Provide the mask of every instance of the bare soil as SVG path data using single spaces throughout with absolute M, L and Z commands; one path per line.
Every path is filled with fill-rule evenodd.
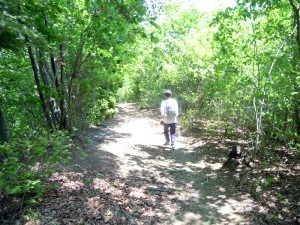
M 239 167 L 232 169 L 223 166 L 227 156 L 228 147 L 233 142 L 243 145 L 243 140 L 235 140 L 219 139 L 211 136 L 205 127 L 200 127 L 190 134 L 182 134 L 179 122 L 178 131 L 178 142 L 176 151 L 163 146 L 164 139 L 162 127 L 159 123 L 160 119 L 157 110 L 138 110 L 135 104 L 121 104 L 117 107 L 121 110 L 117 117 L 107 122 L 100 127 L 92 127 L 82 133 L 76 144 L 87 154 L 84 158 L 76 152 L 70 165 L 51 177 L 48 183 L 57 187 L 47 195 L 27 224 L 153 224 L 199 225 L 206 224 L 232 224 L 254 224 L 252 211 L 256 206 L 250 195 L 239 191 L 235 185 L 241 171 Z

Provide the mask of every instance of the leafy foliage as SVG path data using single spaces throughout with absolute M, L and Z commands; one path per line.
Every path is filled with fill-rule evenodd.
M 53 170 L 57 170 L 59 166 L 67 161 L 70 155 L 70 151 L 68 150 L 71 146 L 71 141 L 64 132 L 50 133 L 41 130 L 33 133 L 22 139 L 13 141 L 0 146 L 1 152 L 0 157 L 1 161 L 0 178 L 0 193 L 7 195 L 17 195 L 29 193 L 35 193 L 40 194 L 44 191 L 43 184 L 44 179 L 48 177 Z
M 247 0 L 237 0 L 236 7 L 205 14 L 193 6 L 185 7 L 177 3 L 159 1 L 147 3 L 140 0 L 88 0 L 68 1 L 52 0 L 8 1 L 0 0 L 1 13 L 0 18 L 0 100 L 0 192 L 4 195 L 18 195 L 30 193 L 42 193 L 44 179 L 68 159 L 72 136 L 91 124 L 101 125 L 102 121 L 112 117 L 117 113 L 116 107 L 117 101 L 136 101 L 142 106 L 159 106 L 163 89 L 170 88 L 178 101 L 182 112 L 182 119 L 184 126 L 192 128 L 199 126 L 202 117 L 217 121 L 226 136 L 231 136 L 240 131 L 251 139 L 257 153 L 266 154 L 263 146 L 276 143 L 287 146 L 299 155 L 300 118 L 299 95 L 300 20 L 299 15 L 300 4 L 292 0 L 275 1 Z M 260 185 L 267 188 L 277 184 L 273 178 L 268 178 Z
M 143 21 L 146 11 L 142 1 L 138 0 L 122 1 L 100 1 L 96 0 L 62 1 L 57 0 L 5 1 L 0 0 L 1 13 L 0 19 L 0 77 L 0 142 L 0 159 L 1 163 L 0 180 L 0 193 L 6 195 L 15 195 L 42 192 L 44 179 L 68 159 L 69 152 L 72 142 L 69 138 L 92 123 L 99 125 L 102 121 L 116 115 L 116 92 L 122 85 L 123 81 L 120 71 L 123 65 L 127 63 L 130 58 L 128 50 L 135 41 L 137 36 L 144 34 L 144 29 L 139 23 Z
M 243 130 L 250 134 L 257 149 L 270 140 L 285 143 L 294 142 L 299 134 L 299 76 L 297 72 L 298 64 L 297 56 L 298 46 L 295 40 L 296 30 L 292 8 L 288 1 L 238 1 L 236 8 L 229 8 L 223 11 L 205 14 L 192 7 L 184 9 L 180 6 L 172 4 L 165 7 L 164 16 L 168 20 L 162 20 L 159 28 L 152 26 L 149 32 L 151 36 L 157 36 L 159 41 L 148 41 L 146 46 L 144 40 L 140 39 L 135 48 L 138 53 L 130 68 L 124 67 L 125 84 L 119 93 L 121 98 L 130 101 L 140 101 L 141 105 L 157 106 L 160 102 L 162 90 L 166 88 L 171 88 L 179 102 L 184 115 L 183 120 L 187 126 L 193 127 L 195 122 L 203 117 L 223 121 L 225 133 L 229 130 Z M 145 47 L 141 51 L 139 47 L 143 43 Z

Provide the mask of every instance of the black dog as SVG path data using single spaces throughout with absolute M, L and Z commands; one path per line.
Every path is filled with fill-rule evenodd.
M 238 145 L 234 146 L 229 147 L 228 154 L 228 160 L 240 158 L 242 153 L 241 147 Z

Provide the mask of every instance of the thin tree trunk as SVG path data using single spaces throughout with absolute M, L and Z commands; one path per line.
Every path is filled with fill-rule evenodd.
M 44 94 L 42 90 L 41 85 L 38 74 L 38 69 L 34 55 L 32 48 L 29 44 L 27 48 L 29 55 L 30 59 L 34 75 L 34 76 L 38 91 L 42 106 L 44 114 L 46 118 L 48 125 L 50 129 L 54 129 L 54 127 L 52 119 L 49 112 L 47 103 L 46 102 Z M 27 37 L 26 38 L 26 42 L 28 43 L 29 41 Z
M 1 102 L 0 105 L 0 143 L 7 142 L 9 141 L 8 133 L 7 132 L 5 120 L 3 112 Z
M 296 39 L 298 47 L 298 52 L 300 58 L 300 16 L 299 12 L 300 8 L 296 6 L 295 2 L 293 0 L 289 0 L 290 4 L 292 7 L 294 13 L 296 28 L 297 28 L 297 32 Z
M 36 50 L 36 55 L 38 55 L 38 64 L 40 73 L 42 80 L 45 85 L 50 86 L 49 77 L 49 68 L 46 62 L 44 55 L 41 51 L 42 50 Z
M 65 65 L 64 58 L 64 51 L 63 44 L 60 44 L 60 59 L 61 75 L 60 79 L 61 83 L 61 88 L 62 98 L 60 104 L 61 116 L 60 129 L 62 130 L 66 128 L 67 126 L 67 103 L 65 99 L 65 93 L 64 76 L 64 69 Z
M 54 82 L 52 85 L 49 97 L 50 106 L 51 112 L 52 110 L 53 117 L 55 124 L 56 125 L 60 126 L 61 122 L 61 115 L 60 106 L 57 106 L 55 98 L 53 98 L 53 92 L 55 89 L 57 93 L 61 93 L 60 88 L 59 81 L 58 83 L 57 69 L 54 58 L 51 53 L 50 56 L 51 65 L 53 73 L 53 77 L 52 82 Z
M 295 23 L 297 30 L 296 40 L 298 47 L 298 56 L 300 59 L 300 17 L 299 10 L 300 12 L 299 1 L 298 3 L 294 3 L 296 2 L 292 0 L 289 0 L 290 4 L 292 7 L 294 14 Z M 297 94 L 295 95 L 294 106 L 294 111 L 295 123 L 297 131 L 297 134 L 300 135 L 300 125 L 299 100 L 299 95 Z M 294 88 L 295 92 L 299 92 L 299 88 L 295 81 L 294 82 Z M 297 4 L 299 5 L 296 5 Z
M 59 88 L 59 84 L 57 76 L 57 71 L 54 58 L 52 54 L 50 54 L 50 58 L 51 66 L 53 74 L 53 78 L 55 83 L 56 88 Z M 42 11 L 44 18 L 45 25 L 48 29 L 49 28 L 49 24 L 48 19 L 44 10 L 43 8 Z M 51 98 L 51 95 L 50 96 Z
M 284 130 L 285 134 L 284 138 L 284 142 L 287 143 L 288 139 L 289 131 L 289 112 L 288 107 L 286 107 L 285 111 L 284 122 L 285 120 L 284 126 Z
M 56 65 L 55 60 L 52 53 L 50 53 L 50 63 L 52 71 L 53 76 L 50 76 L 50 70 L 47 63 L 45 63 L 47 66 L 47 74 L 49 78 L 51 78 L 52 83 L 51 84 L 51 90 L 49 96 L 49 106 L 53 116 L 53 121 L 55 124 L 55 126 L 59 125 L 60 127 L 61 121 L 61 112 L 59 106 L 58 108 L 56 102 L 55 98 L 51 97 L 53 96 L 53 91 L 56 90 L 58 94 L 60 92 L 59 87 L 60 87 L 59 84 L 57 73 L 57 69 Z M 44 9 L 42 9 L 43 14 L 44 18 L 45 25 L 48 29 L 49 28 L 49 24 L 47 16 Z
M 57 68 L 55 62 L 55 60 L 52 54 L 50 54 L 51 67 L 53 72 L 53 77 L 55 84 L 56 88 L 59 88 L 59 84 L 57 74 Z
M 297 132 L 297 134 L 300 135 L 300 120 L 299 99 L 298 100 L 299 95 L 297 94 L 295 95 L 294 110 L 295 121 Z M 294 88 L 295 92 L 299 93 L 299 88 L 297 84 L 294 84 Z
M 73 70 L 70 80 L 68 88 L 69 96 L 69 104 L 71 103 L 72 91 L 73 86 L 73 82 L 77 75 L 83 63 L 87 60 L 90 55 L 90 53 L 87 54 L 84 60 L 82 60 L 83 58 L 83 49 L 85 42 L 85 38 L 83 33 L 82 32 L 80 39 L 80 44 L 78 48 L 76 53 L 75 62 L 73 66 L 74 69 Z

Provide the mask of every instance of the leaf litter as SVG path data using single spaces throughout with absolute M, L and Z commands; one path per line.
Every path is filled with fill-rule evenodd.
M 83 132 L 77 140 L 77 145 L 86 152 L 86 157 L 82 158 L 79 154 L 75 154 L 69 166 L 54 174 L 48 181 L 49 186 L 56 187 L 45 195 L 43 201 L 32 210 L 36 212 L 23 224 L 159 224 L 193 224 L 197 225 L 206 224 L 253 224 L 253 211 L 256 205 L 251 196 L 237 188 L 235 177 L 240 177 L 243 172 L 240 167 L 234 170 L 224 169 L 223 164 L 227 154 L 228 142 L 209 135 L 205 132 L 205 127 L 201 128 L 201 132 L 183 135 L 179 123 L 178 136 L 178 148 L 173 152 L 170 147 L 162 147 L 163 139 L 162 128 L 159 124 L 159 116 L 156 110 L 138 110 L 135 104 L 119 104 L 120 113 L 117 118 L 107 122 L 103 127 L 93 127 Z

